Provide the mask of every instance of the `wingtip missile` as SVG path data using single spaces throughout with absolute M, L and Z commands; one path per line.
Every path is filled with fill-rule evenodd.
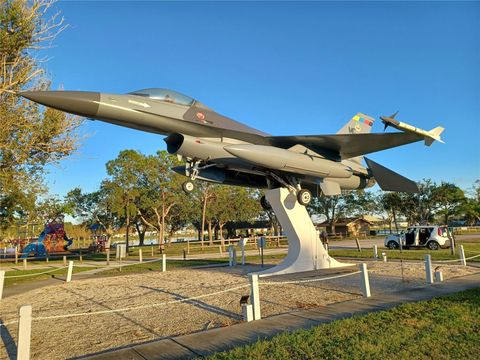
M 397 129 L 402 131 L 414 133 L 423 136 L 425 140 L 425 145 L 429 146 L 435 141 L 442 143 L 446 143 L 441 139 L 440 135 L 444 130 L 444 128 L 439 126 L 429 131 L 421 129 L 401 121 L 396 120 L 395 117 L 398 113 L 398 111 L 390 116 L 380 116 L 380 120 L 384 123 L 384 130 L 390 126 Z
M 396 120 L 395 121 L 395 117 L 398 113 L 398 112 L 397 110 L 395 113 L 390 116 L 380 116 L 381 121 L 384 123 L 384 132 L 389 126 L 396 127 L 400 122 Z

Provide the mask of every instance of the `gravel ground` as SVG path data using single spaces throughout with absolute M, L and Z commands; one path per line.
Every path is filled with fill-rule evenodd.
M 34 320 L 32 328 L 32 359 L 63 359 L 160 338 L 199 331 L 215 327 L 228 326 L 241 321 L 240 297 L 249 293 L 247 272 L 260 270 L 258 265 L 251 265 L 241 268 L 182 269 L 161 273 L 149 273 L 73 281 L 68 284 L 60 283 L 1 300 L 0 320 L 6 324 L 17 319 L 18 307 L 24 304 L 32 304 L 34 318 L 77 313 L 88 313 L 145 306 L 141 309 L 56 319 Z M 352 299 L 360 297 L 359 274 L 334 280 L 296 284 L 260 285 L 260 294 L 263 317 L 291 311 L 300 308 L 309 308 Z M 393 291 L 403 288 L 424 285 L 424 267 L 422 263 L 404 264 L 403 279 L 400 263 L 368 262 L 372 293 Z M 1 327 L 1 338 L 4 346 L 0 346 L 0 360 L 14 357 L 17 328 L 16 323 Z M 445 279 L 478 272 L 478 269 L 453 265 L 441 265 Z M 199 299 L 152 307 L 152 305 L 228 290 L 242 285 L 246 287 Z M 268 281 L 292 280 L 292 276 L 274 279 L 269 277 Z M 312 278 L 313 274 L 309 273 L 305 278 Z M 356 271 L 358 267 L 352 267 L 351 271 Z

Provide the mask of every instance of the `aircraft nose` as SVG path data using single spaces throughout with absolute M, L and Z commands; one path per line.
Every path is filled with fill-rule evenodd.
M 23 97 L 43 105 L 67 112 L 87 117 L 93 117 L 97 115 L 99 107 L 100 97 L 100 93 L 96 92 L 72 91 L 23 91 L 18 94 Z

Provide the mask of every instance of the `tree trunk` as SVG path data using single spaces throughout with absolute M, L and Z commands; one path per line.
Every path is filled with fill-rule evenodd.
M 213 235 L 212 220 L 209 220 L 208 223 L 208 231 L 209 241 L 209 245 L 212 246 L 213 244 Z
M 219 223 L 219 228 L 220 238 L 222 250 L 224 249 L 224 245 L 223 228 L 224 224 L 223 223 Z
M 203 203 L 202 214 L 201 233 L 201 239 L 200 237 L 201 244 L 202 250 L 204 246 L 204 241 L 205 223 L 206 213 L 207 199 L 207 195 L 208 194 L 204 193 Z
M 145 237 L 146 227 L 142 230 L 138 223 L 138 221 L 136 221 L 135 224 L 136 230 L 139 237 L 139 246 L 143 246 L 144 245 L 144 241 Z
M 165 194 L 166 193 L 162 192 L 162 208 L 161 221 L 161 225 L 160 234 L 162 241 L 162 245 L 163 245 L 165 237 L 164 235 L 165 223 Z
M 392 212 L 394 221 L 395 227 L 397 233 L 399 232 L 398 227 L 398 225 L 396 215 L 395 209 L 393 207 Z
M 160 234 L 162 233 L 159 230 L 157 233 L 158 242 L 158 246 L 160 253 L 163 253 L 163 240 Z
M 126 214 L 126 251 L 128 255 L 129 247 L 129 233 L 130 225 L 129 208 L 129 201 L 127 200 L 125 212 Z

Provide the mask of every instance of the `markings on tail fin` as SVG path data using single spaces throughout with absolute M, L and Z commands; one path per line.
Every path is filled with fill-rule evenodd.
M 371 128 L 374 122 L 373 118 L 365 114 L 361 113 L 357 113 L 356 115 L 352 117 L 346 125 L 337 132 L 337 134 L 347 134 L 366 133 L 371 133 Z

